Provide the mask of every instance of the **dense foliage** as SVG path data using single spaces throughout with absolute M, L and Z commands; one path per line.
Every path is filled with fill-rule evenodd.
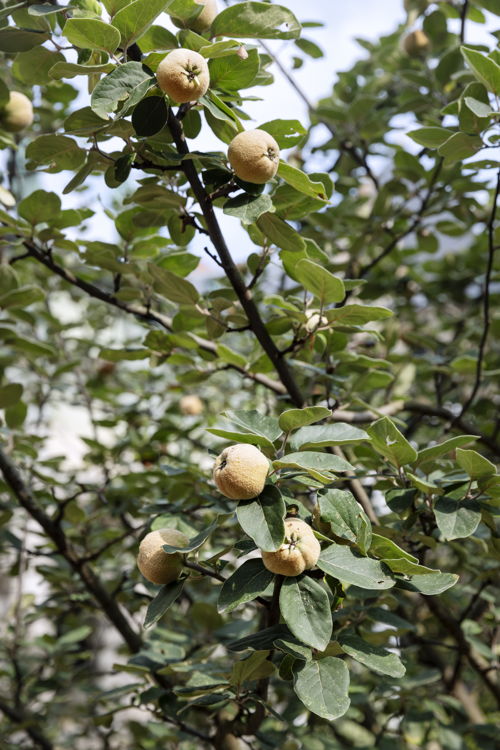
M 494 749 L 499 712 L 497 607 L 500 416 L 497 385 L 500 366 L 498 166 L 500 66 L 497 0 L 405 1 L 408 22 L 375 43 L 361 41 L 360 61 L 328 83 L 318 47 L 288 8 L 268 2 L 227 2 L 206 32 L 191 30 L 202 7 L 192 0 L 75 0 L 65 3 L 8 0 L 0 8 L 0 122 L 13 90 L 34 101 L 35 121 L 20 133 L 0 128 L 4 173 L 0 187 L 0 397 L 1 541 L 3 620 L 0 653 L 0 743 L 7 748 L 266 748 Z M 325 97 L 316 104 L 290 79 L 310 109 L 310 122 L 299 122 L 292 111 L 266 123 L 249 122 L 247 88 L 260 85 L 264 100 L 277 69 L 270 38 L 293 44 L 295 67 L 306 63 L 325 78 Z M 263 493 L 239 502 L 221 495 L 212 479 L 213 458 L 234 442 L 256 445 L 271 463 Z M 169 49 L 194 49 L 209 61 L 210 89 L 198 102 L 174 106 L 157 86 L 154 73 Z M 256 126 L 272 134 L 282 151 L 276 178 L 260 186 L 236 179 L 227 162 L 227 146 L 237 133 Z M 165 549 L 184 556 L 180 579 L 159 587 L 144 580 L 134 562 L 144 534 L 165 526 L 183 531 L 190 545 Z M 281 547 L 287 513 L 309 523 L 322 547 L 317 566 L 297 576 L 274 575 L 260 557 Z M 222 211 L 254 248 L 243 263 L 233 252 Z M 210 130 L 221 143 L 218 151 L 204 152 L 191 140 Z M 422 29 L 428 40 L 420 50 L 402 42 L 410 30 Z M 486 23 L 488 46 L 469 43 L 470 30 Z M 85 450 L 77 457 L 64 444 L 80 432 Z M 207 247 L 203 263 L 190 246 L 201 234 Z

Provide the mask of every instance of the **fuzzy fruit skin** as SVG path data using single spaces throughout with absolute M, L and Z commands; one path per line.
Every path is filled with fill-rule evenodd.
M 0 112 L 0 122 L 3 129 L 9 132 L 19 132 L 32 124 L 33 120 L 33 108 L 30 99 L 21 92 L 11 91 L 8 102 Z
M 430 50 L 430 42 L 429 38 L 425 32 L 421 30 L 416 30 L 411 32 L 404 38 L 403 43 L 404 51 L 411 57 L 416 57 L 425 55 Z
M 160 63 L 156 72 L 156 76 L 159 87 L 171 98 L 177 103 L 185 103 L 197 100 L 207 92 L 210 82 L 209 71 L 206 59 L 198 53 L 189 49 L 179 48 L 169 53 Z
M 179 404 L 180 410 L 183 415 L 193 416 L 197 416 L 201 414 L 204 410 L 204 406 L 202 400 L 195 394 L 190 395 L 186 395 L 181 398 Z
M 269 469 L 269 464 L 266 458 L 255 446 L 248 444 L 236 444 L 225 449 L 216 459 L 213 470 L 213 478 L 218 488 L 222 494 L 231 499 L 240 500 L 255 498 L 262 492 Z
M 182 28 L 186 26 L 198 33 L 203 33 L 209 29 L 218 13 L 218 10 L 216 0 L 195 0 L 196 3 L 204 6 L 200 14 L 192 21 L 184 24 L 181 19 L 171 16 L 172 20 L 176 26 Z
M 285 520 L 285 539 L 283 544 L 277 551 L 271 552 L 262 550 L 262 559 L 265 567 L 272 572 L 286 576 L 297 576 L 315 566 L 319 557 L 321 550 L 320 544 L 309 525 L 300 519 L 291 518 Z
M 181 545 L 186 546 L 190 540 L 182 533 L 175 529 L 164 528 L 150 532 L 143 539 L 140 544 L 137 560 L 137 566 L 144 577 L 149 581 L 156 584 L 165 584 L 176 580 L 182 570 L 182 557 L 180 553 L 167 554 L 162 548 L 164 544 Z
M 237 177 L 248 182 L 258 184 L 264 184 L 275 176 L 279 165 L 280 149 L 274 138 L 268 133 L 260 129 L 255 129 L 240 133 L 231 140 L 228 150 L 228 159 Z

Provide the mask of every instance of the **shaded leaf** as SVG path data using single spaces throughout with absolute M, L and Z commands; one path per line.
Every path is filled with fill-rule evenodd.
M 238 606 L 243 603 L 251 601 L 264 592 L 272 582 L 275 575 L 266 569 L 261 559 L 258 558 L 245 561 L 224 583 L 219 594 L 217 607 L 219 612 L 231 612 Z
M 311 712 L 328 720 L 335 720 L 344 714 L 349 709 L 350 701 L 348 696 L 349 684 L 349 674 L 346 664 L 340 659 L 333 657 L 326 658 L 309 662 L 297 662 L 293 665 L 294 683 L 294 689 L 298 697 Z
M 371 558 L 363 557 L 349 547 L 342 545 L 332 544 L 322 551 L 317 564 L 324 572 L 338 579 L 343 583 L 353 584 L 361 588 L 370 589 L 385 589 L 393 587 L 395 582 L 385 566 L 377 560 Z
M 396 678 L 401 677 L 405 674 L 406 670 L 398 655 L 378 646 L 375 646 L 355 635 L 341 633 L 338 638 L 340 644 L 344 652 L 370 669 L 380 674 L 384 674 Z
M 184 585 L 184 580 L 178 580 L 162 586 L 159 592 L 151 602 L 148 607 L 144 623 L 144 628 L 148 628 L 155 624 L 165 613 L 180 595 Z
M 324 650 L 330 641 L 332 630 L 332 619 L 329 599 L 326 591 L 320 583 L 306 575 L 299 577 L 286 577 L 281 588 L 279 600 L 280 611 L 286 623 L 295 637 L 307 645 L 320 651 Z

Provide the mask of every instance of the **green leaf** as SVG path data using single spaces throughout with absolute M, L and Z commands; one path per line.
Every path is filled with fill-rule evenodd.
M 58 195 L 52 192 L 47 192 L 43 190 L 37 190 L 22 200 L 18 207 L 18 212 L 21 217 L 25 219 L 34 226 L 39 223 L 49 221 L 58 215 L 61 209 L 61 201 Z
M 302 28 L 292 12 L 283 6 L 258 2 L 244 2 L 224 9 L 216 17 L 211 28 L 211 37 L 222 36 L 241 38 L 279 39 L 294 39 L 298 37 Z
M 195 304 L 199 298 L 199 294 L 195 287 L 190 282 L 175 274 L 150 262 L 148 269 L 154 280 L 154 288 L 156 292 L 167 299 L 179 304 Z
M 328 574 L 347 584 L 352 584 L 365 589 L 386 589 L 394 586 L 395 582 L 385 566 L 377 560 L 371 558 L 363 557 L 349 547 L 342 545 L 332 544 L 321 552 L 317 566 Z
M 371 525 L 364 511 L 351 492 L 337 489 L 328 489 L 318 493 L 318 503 L 321 520 L 331 525 L 332 532 L 337 536 L 356 543 L 360 534 L 363 533 L 363 541 L 369 548 L 371 537 Z M 369 529 L 368 539 L 366 537 L 365 528 Z
M 233 442 L 246 443 L 259 446 L 265 449 L 273 451 L 274 447 L 273 443 L 267 438 L 263 436 L 248 432 L 242 432 L 237 430 L 231 426 L 226 429 L 223 427 L 207 428 L 207 432 L 222 438 L 233 441 Z
M 120 102 L 127 100 L 126 109 L 130 108 L 141 100 L 152 81 L 151 75 L 141 63 L 132 61 L 121 65 L 99 81 L 92 92 L 91 101 L 91 106 L 96 114 L 106 120 L 109 119 L 109 113 L 116 111 Z
M 34 47 L 42 44 L 49 39 L 49 34 L 43 31 L 39 31 L 23 29 L 15 29 L 11 27 L 0 28 L 0 51 L 8 53 L 24 52 L 30 50 Z
M 42 135 L 29 143 L 26 150 L 26 157 L 36 164 L 49 166 L 52 172 L 63 170 L 72 170 L 77 169 L 83 164 L 86 154 L 84 150 L 79 148 L 78 144 L 71 138 L 61 135 Z
M 120 33 L 117 28 L 100 20 L 92 18 L 70 18 L 66 22 L 63 28 L 62 33 L 71 44 L 81 49 L 101 50 L 111 54 L 116 50 L 120 43 Z
M 111 17 L 113 16 L 121 9 L 132 2 L 132 0 L 100 0 Z
M 300 428 L 291 438 L 290 444 L 294 450 L 316 448 L 322 448 L 330 446 L 350 444 L 362 441 L 369 441 L 370 438 L 366 432 L 347 423 L 338 422 L 333 424 L 321 425 Z
M 354 470 L 353 466 L 343 458 L 325 453 L 312 451 L 303 451 L 288 454 L 274 461 L 273 464 L 274 468 L 289 468 L 302 469 L 314 476 L 317 473 L 337 473 Z
M 251 49 L 248 53 L 248 59 L 242 60 L 237 54 L 212 59 L 209 64 L 210 80 L 210 86 L 216 89 L 221 89 L 224 91 L 237 91 L 254 85 L 255 78 L 259 70 L 260 63 L 257 49 Z
M 416 591 L 425 595 L 437 595 L 442 593 L 456 584 L 459 579 L 459 575 L 448 573 L 442 573 L 438 571 L 437 573 L 413 576 L 410 581 L 397 579 L 397 587 L 411 591 Z
M 246 431 L 265 437 L 272 443 L 280 437 L 281 433 L 281 429 L 277 418 L 262 415 L 256 410 L 247 411 L 239 410 L 237 411 L 227 411 L 225 415 L 235 425 L 242 428 Z
M 286 577 L 281 588 L 279 600 L 280 611 L 283 618 L 293 634 L 300 641 L 320 651 L 324 651 L 330 641 L 333 627 L 329 598 L 325 588 L 318 582 L 306 575 L 299 577 Z
M 390 652 L 381 647 L 372 645 L 361 638 L 355 635 L 341 633 L 338 639 L 343 651 L 356 660 L 375 672 L 397 678 L 401 677 L 405 674 L 406 670 L 398 655 Z
M 299 281 L 304 287 L 318 298 L 322 306 L 328 304 L 341 302 L 345 296 L 345 292 L 344 285 L 341 279 L 335 276 L 327 270 L 318 264 L 307 259 L 302 259 L 296 264 L 295 271 L 296 275 Z
M 234 40 L 224 40 L 211 43 L 205 44 L 197 50 L 201 55 L 208 59 L 217 59 L 223 57 L 232 56 L 241 48 L 241 43 Z
M 445 158 L 446 163 L 462 160 L 474 155 L 483 147 L 483 140 L 477 135 L 471 135 L 462 132 L 454 134 L 444 143 L 438 148 L 438 154 Z
M 373 533 L 370 548 L 370 553 L 382 558 L 396 558 L 405 559 L 413 563 L 418 563 L 418 559 L 400 547 L 390 539 L 381 535 Z
M 13 430 L 19 428 L 24 422 L 26 418 L 28 409 L 26 404 L 19 400 L 17 403 L 6 408 L 5 413 L 5 420 L 8 427 Z
M 223 212 L 228 215 L 238 218 L 245 225 L 251 224 L 256 222 L 262 214 L 275 211 L 270 195 L 264 194 L 254 196 L 244 193 L 233 198 L 229 199 L 224 203 Z
M 250 648 L 256 650 L 260 650 L 271 649 L 274 645 L 275 640 L 280 639 L 288 639 L 293 637 L 288 628 L 282 624 L 279 624 L 260 630 L 257 633 L 251 634 L 240 639 L 227 643 L 227 649 L 234 651 L 241 651 Z
M 169 554 L 179 552 L 182 554 L 187 554 L 201 547 L 209 537 L 214 530 L 219 524 L 219 518 L 217 517 L 209 526 L 191 538 L 190 538 L 188 543 L 184 546 L 178 546 L 165 544 L 162 549 Z
M 296 145 L 304 140 L 304 136 L 307 135 L 307 129 L 297 120 L 293 120 L 275 119 L 258 126 L 260 129 L 265 131 L 272 135 L 279 145 L 280 149 L 285 149 Z
M 172 0 L 136 0 L 127 5 L 117 12 L 113 19 L 113 25 L 117 28 L 121 35 L 121 42 L 124 49 L 128 47 L 141 37 L 149 28 L 157 17 L 163 12 L 167 10 Z
M 237 518 L 242 528 L 261 550 L 268 551 L 276 551 L 283 544 L 285 531 L 284 526 L 284 519 L 286 512 L 285 502 L 278 488 L 272 485 L 266 485 L 262 493 L 256 498 L 239 502 L 237 508 Z
M 271 213 L 266 212 L 260 216 L 256 223 L 261 232 L 274 244 L 285 250 L 296 251 L 305 251 L 306 246 L 304 241 L 300 234 L 281 218 Z
M 282 413 L 279 418 L 279 424 L 283 432 L 287 433 L 298 428 L 306 425 L 310 425 L 322 419 L 328 418 L 331 414 L 331 410 L 325 407 L 306 407 L 301 409 L 290 409 Z
M 18 79 L 31 86 L 45 84 L 49 83 L 51 77 L 49 72 L 56 64 L 64 64 L 64 56 L 60 53 L 51 51 L 42 46 L 38 46 L 25 52 L 19 53 L 16 57 L 12 67 L 12 73 Z
M 330 322 L 343 325 L 351 325 L 355 326 L 362 325 L 370 321 L 384 319 L 392 316 L 393 312 L 386 307 L 355 304 L 351 304 L 340 308 L 326 311 L 327 318 Z
M 132 124 L 137 135 L 141 137 L 147 137 L 157 134 L 165 125 L 168 118 L 168 108 L 164 96 L 150 96 L 140 101 L 135 107 L 132 114 Z
M 305 661 L 310 661 L 312 657 L 312 653 L 310 649 L 306 647 L 298 640 L 292 637 L 288 638 L 280 638 L 274 641 L 274 646 L 285 653 L 297 659 Z
M 268 649 L 263 651 L 257 651 L 249 656 L 249 657 L 237 662 L 233 666 L 229 682 L 238 688 L 245 682 L 269 677 L 277 669 L 268 658 L 269 653 Z
M 311 712 L 328 720 L 332 721 L 345 714 L 351 702 L 348 696 L 349 684 L 349 673 L 345 662 L 335 657 L 327 657 L 323 659 L 307 662 L 295 662 L 293 666 L 294 682 L 294 691 L 302 702 Z
M 0 308 L 6 309 L 10 308 L 27 307 L 35 302 L 41 301 L 45 298 L 45 294 L 41 288 L 29 285 L 17 288 L 10 291 L 0 297 Z M 17 337 L 18 342 L 24 340 Z M 41 348 L 45 345 L 37 345 Z
M 486 477 L 496 473 L 496 468 L 494 464 L 475 451 L 457 448 L 456 453 L 456 460 L 459 465 L 472 479 L 476 479 Z
M 418 455 L 416 450 L 410 444 L 398 429 L 392 420 L 386 416 L 377 421 L 367 430 L 368 434 L 372 439 L 372 444 L 376 451 L 378 452 L 396 466 L 399 467 L 416 461 Z
M 19 402 L 22 396 L 23 390 L 23 385 L 16 383 L 12 383 L 7 385 L 0 388 L 0 409 L 12 406 Z
M 440 444 L 423 449 L 419 451 L 417 459 L 414 465 L 417 467 L 423 466 L 427 463 L 434 461 L 438 458 L 449 453 L 462 446 L 477 440 L 479 436 L 471 435 L 461 435 L 447 440 Z
M 184 584 L 184 580 L 178 580 L 162 586 L 160 590 L 153 600 L 149 604 L 144 622 L 144 628 L 148 628 L 155 624 L 165 613 L 181 594 Z
M 478 80 L 485 85 L 487 89 L 496 95 L 500 94 L 500 65 L 492 59 L 473 49 L 462 46 L 461 51 L 464 58 Z
M 112 63 L 108 63 L 97 65 L 85 65 L 74 63 L 62 62 L 56 62 L 51 68 L 49 72 L 51 78 L 57 80 L 75 77 L 79 75 L 86 75 L 90 76 L 102 72 L 108 73 L 115 69 L 115 67 Z
M 439 127 L 425 127 L 406 133 L 410 138 L 420 145 L 430 148 L 437 148 L 450 138 L 452 132 L 451 130 Z
M 288 164 L 280 159 L 277 175 L 288 184 L 298 191 L 313 198 L 322 200 L 326 202 L 327 198 L 323 182 L 311 180 L 307 174 L 300 170 Z
M 83 625 L 73 629 L 63 634 L 57 641 L 57 647 L 68 647 L 73 645 L 85 639 L 92 633 L 93 629 L 90 625 Z
M 442 496 L 437 499 L 434 506 L 434 513 L 438 527 L 444 539 L 448 541 L 455 539 L 466 538 L 474 533 L 481 520 L 481 509 L 477 501 L 470 499 L 459 500 L 448 496 Z
M 254 600 L 258 596 L 263 594 L 272 582 L 275 575 L 266 569 L 261 559 L 258 558 L 245 561 L 224 583 L 219 594 L 217 606 L 220 613 L 224 612 L 228 613 L 232 611 L 241 604 Z
M 395 558 L 387 557 L 382 561 L 395 573 L 402 573 L 408 576 L 432 574 L 438 572 L 434 569 L 427 567 L 411 561 L 402 557 Z
M 217 344 L 216 348 L 216 352 L 217 356 L 221 361 L 226 362 L 237 367 L 241 368 L 245 368 L 247 364 L 247 359 L 243 355 L 236 352 L 223 344 Z

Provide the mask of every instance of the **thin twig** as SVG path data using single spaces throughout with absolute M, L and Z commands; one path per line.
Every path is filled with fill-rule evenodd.
M 469 1 L 470 0 L 464 0 L 462 5 L 460 19 L 460 41 L 462 45 L 465 43 L 465 31 Z
M 484 287 L 483 296 L 483 328 L 479 348 L 479 352 L 476 364 L 475 382 L 471 393 L 464 405 L 460 413 L 461 418 L 471 406 L 481 385 L 482 372 L 486 345 L 491 322 L 490 319 L 490 286 L 495 252 L 494 239 L 496 216 L 500 191 L 500 168 L 497 173 L 497 180 L 493 200 L 492 210 L 487 224 L 488 232 L 488 256 Z

